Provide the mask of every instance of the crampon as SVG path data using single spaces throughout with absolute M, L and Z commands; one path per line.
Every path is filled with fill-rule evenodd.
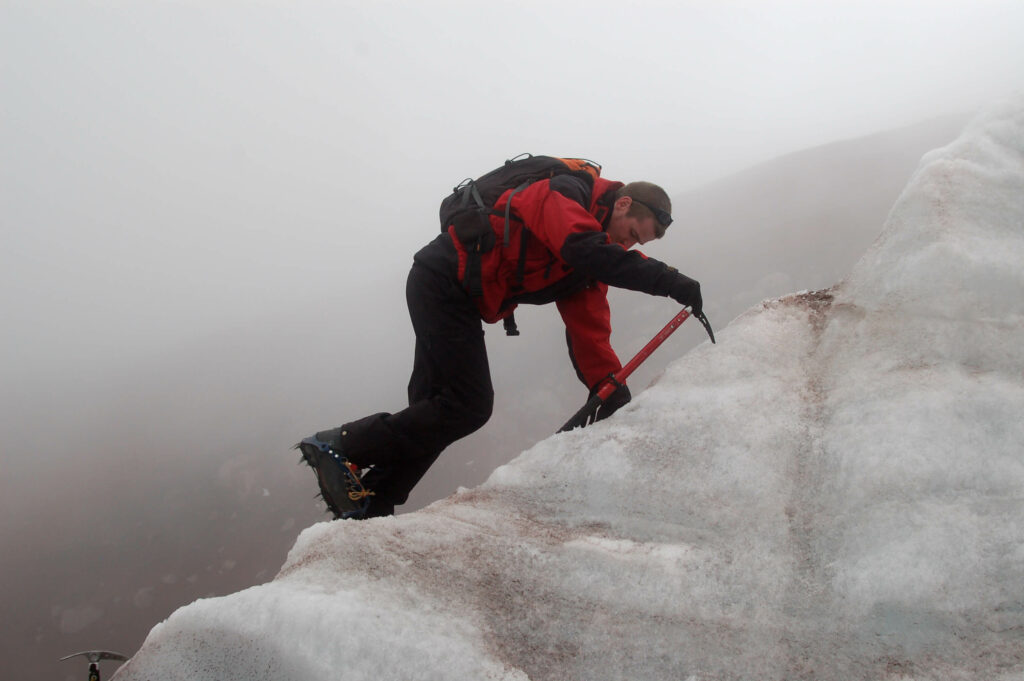
M 320 490 L 320 494 L 328 509 L 336 519 L 364 518 L 374 492 L 365 488 L 361 481 L 361 469 L 349 461 L 329 444 L 312 436 L 304 439 L 294 447 L 302 453 L 302 461 L 314 470 Z

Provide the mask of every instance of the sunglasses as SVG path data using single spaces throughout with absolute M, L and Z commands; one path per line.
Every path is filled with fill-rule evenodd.
M 673 221 L 672 216 L 667 212 L 651 205 L 643 201 L 631 197 L 633 202 L 644 206 L 653 213 L 657 221 L 662 227 L 667 228 Z

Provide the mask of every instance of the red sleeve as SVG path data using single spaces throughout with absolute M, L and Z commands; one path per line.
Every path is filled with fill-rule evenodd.
M 592 285 L 569 297 L 555 301 L 566 327 L 570 354 L 580 379 L 590 388 L 621 368 L 621 364 L 610 343 L 610 311 L 607 299 L 607 285 L 596 282 Z

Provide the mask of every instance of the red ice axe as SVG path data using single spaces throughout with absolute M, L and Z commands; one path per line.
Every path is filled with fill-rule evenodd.
M 684 308 L 635 355 L 632 359 L 609 379 L 605 381 L 601 388 L 587 401 L 585 405 L 562 426 L 557 432 L 563 432 L 586 426 L 594 421 L 598 408 L 620 387 L 639 365 L 643 363 L 691 314 L 690 310 Z M 706 316 L 700 312 L 693 316 L 701 322 L 708 334 L 712 343 L 715 343 L 714 335 Z

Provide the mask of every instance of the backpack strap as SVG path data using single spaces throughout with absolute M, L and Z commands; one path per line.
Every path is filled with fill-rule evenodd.
M 476 298 L 483 296 L 482 275 L 482 261 L 480 249 L 480 240 L 479 238 L 473 248 L 467 250 L 467 256 L 465 273 L 463 284 L 471 297 Z
M 507 248 L 510 244 L 510 225 L 512 198 L 519 192 L 528 187 L 533 181 L 527 181 L 516 187 L 509 195 L 506 203 L 504 215 L 504 225 L 503 246 Z
M 521 229 L 520 234 L 520 249 L 517 263 L 515 279 L 511 288 L 513 293 L 519 293 L 523 288 L 523 283 L 525 275 L 525 267 L 528 244 L 531 233 L 524 225 Z
M 468 187 L 473 198 L 481 210 L 485 212 L 489 212 L 489 208 L 485 204 L 475 182 L 471 182 Z M 464 200 L 468 205 L 468 194 Z

